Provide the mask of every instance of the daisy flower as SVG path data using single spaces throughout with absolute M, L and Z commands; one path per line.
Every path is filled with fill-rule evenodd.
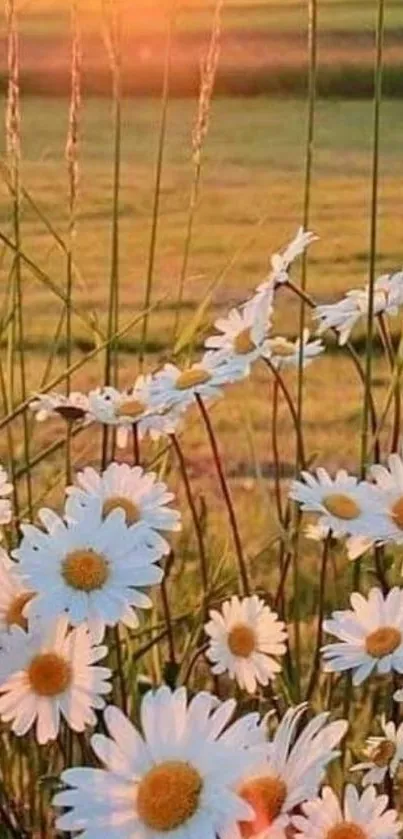
M 199 693 L 187 704 L 186 689 L 180 688 L 172 693 L 166 686 L 154 692 L 150 692 L 142 699 L 140 733 L 116 706 L 107 708 L 103 717 L 110 737 L 97 733 L 90 739 L 94 752 L 105 768 L 73 768 L 62 773 L 62 780 L 70 789 L 57 794 L 52 802 L 56 806 L 70 809 L 57 819 L 56 826 L 60 831 L 81 831 L 80 839 L 92 839 L 105 835 L 105 829 L 111 839 L 160 839 L 164 836 L 174 839 L 221 839 L 235 829 L 236 821 L 253 819 L 253 809 L 235 793 L 234 787 L 252 763 L 256 739 L 257 715 L 253 714 L 227 728 L 236 705 L 232 700 L 222 703 L 207 692 Z
M 124 511 L 127 526 L 136 528 L 140 535 L 159 550 L 161 556 L 169 553 L 170 547 L 167 541 L 160 535 L 159 531 L 180 531 L 180 513 L 166 505 L 175 497 L 168 489 L 165 483 L 158 481 L 155 473 L 147 473 L 139 466 L 132 467 L 124 463 L 111 463 L 101 475 L 93 468 L 87 467 L 76 475 L 77 486 L 67 488 L 68 498 L 65 510 L 68 517 L 76 520 L 86 517 L 94 508 L 97 515 L 106 516 L 113 510 L 118 508 Z
M 215 327 L 220 334 L 209 336 L 205 343 L 206 348 L 215 350 L 221 354 L 223 358 L 232 358 L 237 361 L 246 375 L 250 372 L 250 365 L 264 354 L 267 347 L 267 334 L 270 327 L 270 321 L 272 310 L 273 291 L 267 294 L 252 297 L 241 309 L 233 308 L 226 318 L 219 318 L 215 323 Z
M 337 537 L 345 535 L 367 536 L 372 537 L 374 530 L 378 531 L 380 538 L 386 529 L 379 506 L 379 494 L 374 486 L 365 481 L 361 481 L 344 470 L 338 470 L 333 479 L 325 469 L 320 467 L 316 471 L 316 476 L 304 470 L 301 474 L 304 481 L 292 481 L 289 497 L 300 504 L 303 511 L 319 513 L 318 523 L 325 537 L 330 531 Z
M 0 634 L 9 630 L 12 626 L 17 625 L 25 629 L 27 628 L 28 622 L 25 613 L 29 603 L 35 594 L 27 588 L 19 572 L 19 568 L 17 563 L 11 561 L 5 552 L 1 552 L 0 557 Z
M 66 612 L 70 623 L 75 626 L 87 620 L 95 641 L 102 640 L 106 626 L 114 626 L 120 621 L 130 627 L 136 627 L 139 623 L 135 608 L 145 609 L 151 607 L 151 600 L 141 589 L 160 582 L 163 576 L 163 570 L 155 564 L 161 554 L 143 543 L 139 552 L 137 528 L 127 528 L 125 521 L 125 512 L 121 509 L 115 509 L 105 519 L 94 513 L 78 521 L 64 521 L 60 518 L 58 526 L 53 519 L 51 530 L 47 532 L 29 524 L 22 525 L 23 538 L 19 548 L 12 554 L 20 563 L 20 568 L 28 589 L 37 592 L 29 605 L 29 614 L 48 621 L 61 613 Z
M 244 777 L 237 793 L 254 808 L 256 818 L 251 822 L 241 822 L 236 831 L 228 834 L 228 839 L 249 839 L 253 837 L 268 839 L 287 839 L 288 834 L 287 830 L 291 824 L 292 811 L 304 801 L 316 795 L 328 764 L 340 755 L 336 747 L 346 732 L 348 723 L 343 720 L 328 723 L 328 713 L 322 713 L 314 717 L 296 738 L 296 733 L 306 708 L 305 704 L 287 710 L 272 741 L 267 745 L 267 757 L 254 772 Z
M 168 408 L 180 408 L 185 409 L 194 402 L 197 395 L 205 399 L 209 399 L 220 396 L 222 386 L 244 377 L 245 369 L 237 359 L 223 357 L 219 352 L 207 351 L 200 361 L 183 370 L 170 363 L 166 364 L 155 376 L 153 382 L 153 391 L 156 401 Z
M 89 401 L 87 396 L 80 392 L 71 392 L 68 396 L 55 392 L 51 392 L 46 394 L 38 394 L 30 403 L 29 407 L 36 415 L 37 421 L 41 422 L 53 417 L 59 416 L 70 422 L 80 421 L 87 425 L 93 421 L 89 408 Z
M 374 669 L 379 675 L 395 671 L 403 674 L 403 590 L 393 587 L 385 597 L 379 588 L 372 588 L 367 599 L 359 593 L 353 593 L 350 598 L 352 610 L 334 612 L 331 619 L 324 621 L 324 628 L 326 632 L 338 638 L 340 642 L 326 645 L 322 649 L 326 672 L 353 671 L 353 685 L 360 685 Z
M 383 782 L 387 774 L 392 778 L 394 777 L 400 764 L 403 759 L 403 723 L 397 728 L 393 721 L 386 722 L 385 717 L 382 717 L 381 724 L 384 735 L 383 737 L 369 737 L 366 742 L 366 756 L 365 761 L 352 766 L 350 771 L 365 771 L 362 781 L 363 787 L 372 784 L 379 784 Z
M 282 252 L 271 255 L 271 272 L 268 279 L 258 287 L 257 293 L 264 293 L 270 288 L 275 289 L 276 286 L 286 283 L 289 279 L 289 271 L 293 263 L 298 256 L 302 255 L 309 245 L 318 240 L 319 238 L 316 234 L 310 231 L 306 231 L 300 226 L 296 235 L 292 241 L 284 248 Z
M 344 345 L 348 340 L 352 330 L 358 321 L 368 313 L 369 297 L 369 287 L 367 286 L 363 289 L 355 289 L 348 292 L 342 300 L 334 304 L 321 305 L 317 306 L 313 315 L 319 322 L 319 335 L 328 329 L 332 329 L 339 333 L 339 344 Z M 399 272 L 389 275 L 383 275 L 375 281 L 374 298 L 373 303 L 375 316 L 384 313 L 396 315 L 403 302 L 403 272 Z
M 9 481 L 8 474 L 4 468 L 0 463 L 0 525 L 9 524 L 12 519 L 12 505 L 9 497 L 13 491 L 13 486 Z
M 382 528 L 385 528 L 384 540 L 393 542 L 399 544 L 403 544 L 403 459 L 396 453 L 392 453 L 388 459 L 388 468 L 378 464 L 373 465 L 370 470 L 370 474 L 378 491 L 380 502 L 379 506 L 383 513 Z M 382 532 L 379 538 L 383 538 Z
M 397 838 L 402 825 L 397 820 L 398 815 L 396 810 L 388 809 L 388 799 L 386 795 L 379 796 L 373 786 L 368 786 L 361 796 L 353 785 L 350 784 L 345 788 L 343 806 L 341 806 L 335 794 L 330 787 L 324 787 L 321 796 L 302 805 L 303 815 L 294 816 L 293 824 L 296 829 L 295 839 L 393 839 Z
M 135 424 L 140 439 L 148 433 L 153 440 L 172 433 L 176 430 L 180 417 L 180 411 L 165 411 L 164 406 L 152 399 L 152 389 L 153 379 L 150 375 L 144 376 L 140 375 L 137 379 L 133 387 L 123 391 L 119 391 L 113 387 L 108 386 L 91 391 L 89 395 L 89 403 L 92 412 L 97 422 L 117 427 L 117 444 L 119 448 L 125 448 L 132 429 Z
M 281 336 L 277 336 L 268 340 L 266 346 L 266 356 L 276 368 L 293 367 L 298 367 L 301 343 L 299 339 L 291 341 Z M 304 329 L 303 342 L 303 366 L 306 367 L 317 356 L 323 352 L 325 348 L 323 344 L 320 340 L 309 341 L 309 331 Z
M 39 744 L 44 744 L 58 736 L 61 715 L 75 732 L 82 732 L 87 725 L 94 726 L 97 720 L 93 709 L 102 709 L 105 705 L 103 695 L 110 692 L 111 671 L 107 668 L 96 666 L 96 662 L 107 654 L 107 647 L 92 646 L 87 626 L 83 625 L 69 632 L 66 617 L 59 617 L 56 621 L 46 624 L 37 624 L 26 632 L 19 626 L 13 627 L 8 635 L 2 636 L 2 647 L 0 651 L 0 717 L 5 722 L 12 723 L 12 729 L 17 736 L 24 736 L 36 721 L 36 736 Z
M 210 610 L 210 620 L 205 626 L 205 632 L 211 638 L 206 655 L 213 663 L 212 671 L 215 675 L 227 672 L 231 678 L 236 680 L 240 687 L 245 689 L 250 693 L 254 692 L 257 684 L 265 685 L 281 670 L 281 666 L 273 656 L 283 655 L 286 650 L 285 642 L 287 635 L 285 625 L 257 595 L 240 600 L 236 595 L 223 604 L 221 612 Z

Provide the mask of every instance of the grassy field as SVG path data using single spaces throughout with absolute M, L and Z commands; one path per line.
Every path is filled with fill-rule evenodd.
M 213 109 L 181 324 L 186 325 L 210 284 L 222 275 L 199 337 L 200 341 L 217 314 L 243 299 L 266 274 L 269 253 L 289 239 L 300 222 L 302 212 L 304 103 L 265 99 L 223 100 Z M 309 264 L 309 288 L 320 301 L 332 300 L 343 291 L 366 282 L 368 269 L 371 104 L 366 102 L 321 102 L 318 106 L 311 225 L 322 238 L 312 249 Z M 76 280 L 75 297 L 78 313 L 73 318 L 76 359 L 94 345 L 94 335 L 81 319 L 95 313 L 101 330 L 105 328 L 110 257 L 110 213 L 112 184 L 110 108 L 105 100 L 86 102 L 84 110 L 80 214 L 76 251 L 80 277 Z M 123 324 L 142 310 L 147 266 L 158 103 L 142 100 L 125 102 L 121 204 L 121 262 L 120 319 Z M 189 101 L 170 104 L 164 168 L 153 299 L 163 301 L 150 320 L 148 365 L 151 370 L 169 353 L 191 178 L 189 139 L 195 109 Z M 304 430 L 309 454 L 329 465 L 355 465 L 359 444 L 361 390 L 344 354 L 332 349 L 308 371 Z M 25 188 L 61 237 L 66 231 L 66 181 L 63 152 L 66 123 L 65 102 L 28 98 L 23 104 L 23 175 Z M 265 399 L 256 381 L 245 386 L 250 398 L 241 404 L 235 387 L 229 403 L 215 407 L 214 416 L 237 492 L 241 518 L 249 531 L 248 506 L 240 502 L 262 492 L 259 475 L 271 476 L 270 407 L 272 386 L 265 384 Z M 401 238 L 397 219 L 401 211 L 400 184 L 403 176 L 400 103 L 385 102 L 382 111 L 382 133 L 378 273 L 401 267 Z M 27 359 L 30 391 L 40 386 L 62 307 L 57 297 L 26 269 L 24 273 L 25 340 L 30 349 Z M 45 225 L 25 201 L 22 230 L 23 249 L 62 290 L 65 282 L 65 259 Z M 187 431 L 192 470 L 215 493 L 208 446 L 196 421 Z M 136 374 L 140 327 L 122 340 L 121 384 L 130 384 Z M 296 335 L 298 307 L 293 299 L 284 295 L 276 326 L 281 333 Z M 285 476 L 291 473 L 294 455 L 289 443 L 291 428 L 287 410 L 282 407 L 281 442 Z M 102 375 L 101 358 L 85 366 L 72 383 L 81 389 L 96 385 Z M 78 464 L 95 451 L 93 434 L 84 433 L 76 443 Z M 54 426 L 35 430 L 33 450 L 54 440 Z M 254 525 L 246 542 L 251 550 L 260 550 L 266 529 Z M 56 374 L 64 366 L 63 333 L 51 373 Z M 52 482 L 59 459 L 36 471 Z M 383 391 L 385 369 L 381 361 L 377 377 L 379 396 Z M 1 213 L 7 219 L 8 197 L 3 186 Z M 3 253 L 3 269 L 10 266 L 10 253 Z M 262 384 L 267 379 L 263 370 L 256 377 Z M 8 272 L 3 271 L 3 292 Z

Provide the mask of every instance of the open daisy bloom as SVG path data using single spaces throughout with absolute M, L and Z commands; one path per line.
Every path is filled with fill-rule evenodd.
M 368 313 L 369 287 L 367 286 L 363 289 L 349 291 L 342 300 L 334 304 L 318 305 L 313 316 L 319 321 L 319 335 L 329 329 L 333 329 L 339 333 L 339 342 L 341 346 L 347 342 L 354 327 L 358 321 Z M 379 277 L 375 283 L 374 300 L 374 315 L 385 313 L 396 316 L 399 308 L 403 303 L 403 272 L 396 273 Z
M 139 839 L 210 839 L 231 835 L 237 821 L 253 819 L 253 809 L 234 792 L 234 788 L 254 759 L 254 746 L 261 738 L 255 713 L 247 716 L 240 724 L 229 725 L 236 704 L 231 700 L 221 704 L 210 693 L 199 693 L 187 704 L 186 690 L 181 688 L 172 693 L 168 688 L 162 687 L 155 693 L 147 693 L 141 704 L 141 734 L 116 707 L 107 707 L 104 717 L 110 738 L 98 733 L 91 738 L 92 747 L 105 769 L 75 768 L 63 772 L 62 781 L 72 789 L 56 794 L 53 802 L 55 806 L 69 808 L 68 812 L 57 818 L 58 830 L 81 831 L 80 836 L 85 839 L 106 834 L 112 839 L 135 837 Z
M 300 226 L 294 238 L 281 252 L 273 254 L 270 259 L 271 265 L 271 271 L 268 279 L 258 287 L 257 293 L 265 293 L 269 287 L 274 288 L 285 283 L 289 280 L 289 271 L 293 263 L 298 256 L 302 255 L 308 246 L 319 239 L 316 234 L 310 231 L 306 231 Z
M 13 486 L 9 481 L 8 474 L 4 468 L 0 463 L 0 525 L 9 524 L 12 519 L 12 505 L 9 497 L 13 491 Z
M 70 422 L 79 422 L 87 424 L 93 421 L 89 408 L 88 396 L 80 392 L 71 392 L 68 396 L 55 392 L 50 393 L 37 395 L 30 403 L 29 407 L 36 415 L 37 421 L 42 422 L 51 417 L 61 417 Z
M 212 671 L 215 675 L 227 672 L 231 678 L 236 680 L 240 687 L 245 689 L 250 693 L 254 692 L 257 684 L 266 685 L 282 669 L 275 657 L 283 655 L 286 650 L 285 642 L 287 635 L 284 623 L 278 620 L 278 616 L 259 597 L 255 595 L 241 600 L 235 596 L 223 604 L 221 612 L 210 610 L 210 620 L 205 626 L 205 632 L 211 639 L 206 655 L 213 662 Z
M 374 787 L 370 785 L 360 796 L 355 786 L 349 785 L 345 789 L 343 808 L 330 787 L 324 787 L 321 796 L 302 805 L 303 815 L 293 817 L 293 823 L 296 830 L 295 839 L 393 839 L 398 836 L 402 825 L 397 820 L 397 810 L 388 809 L 388 796 L 378 796 Z
M 32 591 L 28 590 L 18 571 L 18 565 L 10 560 L 6 554 L 3 559 L 3 552 L 0 553 L 0 633 L 10 630 L 13 626 L 17 625 L 26 630 L 28 622 L 25 612 L 34 595 Z
M 327 765 L 341 753 L 335 749 L 346 732 L 348 723 L 344 720 L 328 723 L 328 713 L 322 713 L 313 718 L 296 738 L 296 732 L 307 705 L 289 709 L 283 718 L 272 741 L 267 745 L 267 757 L 253 773 L 244 777 L 237 793 L 255 809 L 255 819 L 250 822 L 242 822 L 235 833 L 228 834 L 228 839 L 248 839 L 264 837 L 264 839 L 287 839 L 287 830 L 290 826 L 293 810 L 303 802 L 317 795 Z
M 287 367 L 298 367 L 301 343 L 299 339 L 291 341 L 281 336 L 277 336 L 267 340 L 266 347 L 265 357 L 269 359 L 274 366 L 281 369 Z M 303 367 L 308 366 L 316 356 L 320 355 L 324 351 L 325 347 L 320 340 L 309 341 L 309 331 L 304 329 L 303 340 Z
M 323 533 L 330 532 L 336 536 L 348 535 L 372 538 L 375 532 L 380 540 L 385 535 L 386 526 L 380 504 L 380 497 L 375 487 L 366 481 L 360 481 L 354 476 L 350 475 L 344 470 L 338 470 L 333 479 L 324 468 L 317 468 L 315 476 L 305 470 L 301 473 L 303 481 L 294 481 L 291 486 L 289 494 L 290 498 L 300 503 L 303 511 L 319 513 L 318 521 Z
M 400 764 L 403 759 L 403 723 L 397 728 L 393 721 L 386 722 L 385 718 L 382 716 L 381 725 L 384 735 L 383 737 L 369 737 L 366 742 L 366 756 L 364 761 L 351 767 L 351 771 L 363 771 L 364 775 L 362 781 L 363 787 L 372 784 L 379 784 L 383 782 L 387 774 L 392 778 L 394 777 Z
M 180 513 L 166 505 L 175 497 L 168 489 L 165 483 L 158 481 L 155 473 L 147 473 L 139 466 L 131 467 L 127 464 L 112 462 L 101 475 L 93 468 L 87 467 L 76 475 L 77 486 L 67 488 L 68 498 L 65 511 L 68 517 L 78 520 L 86 517 L 93 509 L 104 518 L 114 509 L 123 509 L 127 526 L 138 528 L 144 539 L 159 549 L 161 557 L 170 551 L 169 543 L 160 535 L 159 531 L 180 531 Z
M 96 666 L 96 662 L 106 655 L 107 647 L 94 647 L 90 639 L 88 628 L 84 625 L 69 631 L 66 617 L 62 617 L 54 622 L 46 624 L 36 624 L 26 632 L 19 625 L 12 628 L 9 634 L 2 636 L 0 655 L 0 716 L 4 722 L 11 722 L 14 733 L 19 736 L 25 735 L 36 721 L 36 736 L 39 743 L 44 744 L 57 738 L 61 715 L 74 731 L 81 732 L 88 726 L 96 725 L 96 716 L 93 709 L 102 709 L 105 703 L 102 695 L 109 693 L 111 672 L 108 668 Z
M 250 365 L 267 352 L 267 337 L 270 326 L 272 307 L 273 290 L 269 289 L 267 294 L 252 297 L 241 309 L 231 309 L 226 318 L 219 318 L 214 325 L 219 333 L 208 337 L 205 343 L 206 348 L 219 352 L 223 358 L 232 359 L 241 367 L 246 376 L 250 371 Z
M 379 495 L 379 508 L 383 511 L 384 539 L 397 544 L 403 544 L 403 461 L 401 455 L 394 453 L 388 457 L 388 468 L 378 464 L 372 466 L 370 472 Z
M 180 408 L 185 409 L 195 401 L 197 394 L 204 399 L 216 398 L 220 396 L 222 386 L 238 380 L 245 375 L 245 369 L 237 359 L 224 357 L 220 352 L 209 351 L 204 354 L 200 361 L 183 370 L 170 363 L 166 364 L 155 376 L 153 382 L 153 392 L 156 401 L 170 409 Z
M 372 588 L 367 599 L 359 593 L 353 593 L 350 598 L 352 610 L 334 612 L 331 619 L 324 621 L 325 631 L 339 639 L 339 643 L 329 644 L 322 648 L 325 672 L 353 671 L 353 685 L 360 685 L 374 669 L 379 675 L 395 671 L 403 674 L 403 590 L 393 587 L 385 597 L 379 588 Z
M 122 391 L 110 386 L 95 389 L 89 393 L 89 401 L 92 413 L 98 422 L 107 425 L 115 426 L 117 430 L 117 444 L 119 448 L 125 448 L 132 429 L 135 424 L 140 439 L 148 433 L 153 441 L 174 432 L 180 419 L 180 411 L 163 411 L 160 402 L 155 400 L 152 393 L 154 377 L 139 375 L 133 387 Z
M 57 527 L 53 516 L 51 530 L 46 532 L 32 525 L 22 525 L 23 539 L 14 555 L 20 562 L 20 568 L 29 589 L 36 592 L 29 605 L 29 613 L 46 621 L 66 611 L 71 624 L 76 626 L 87 619 L 95 641 L 102 640 L 106 626 L 114 626 L 120 621 L 130 627 L 136 627 L 139 623 L 135 608 L 145 609 L 151 606 L 151 599 L 140 589 L 160 582 L 163 576 L 163 570 L 154 564 L 160 557 L 160 552 L 144 544 L 138 550 L 138 536 L 135 528 L 128 528 L 125 522 L 125 512 L 121 509 L 115 509 L 105 518 L 94 513 L 79 521 L 64 522 L 61 518 Z

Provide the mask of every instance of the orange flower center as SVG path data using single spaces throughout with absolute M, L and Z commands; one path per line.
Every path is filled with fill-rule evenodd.
M 193 368 L 182 372 L 178 377 L 175 383 L 176 390 L 186 390 L 198 385 L 207 383 L 211 378 L 211 374 L 207 371 L 200 367 L 201 368 Z
M 276 356 L 285 358 L 293 356 L 295 353 L 295 346 L 290 342 L 285 339 L 278 337 L 270 340 L 269 345 L 271 352 Z
M 126 497 L 122 496 L 114 496 L 105 500 L 102 511 L 103 518 L 106 518 L 114 509 L 123 509 L 125 513 L 126 523 L 130 525 L 137 523 L 141 518 L 141 512 L 138 506 L 132 501 Z
M 366 650 L 368 654 L 375 658 L 381 658 L 394 652 L 401 643 L 402 639 L 402 636 L 400 631 L 394 627 L 385 626 L 387 627 L 381 627 L 368 635 L 366 638 L 365 643 Z
M 134 398 L 130 398 L 121 402 L 116 408 L 115 413 L 119 417 L 127 416 L 134 420 L 143 414 L 147 407 L 144 403 L 139 400 Z
M 53 697 L 64 693 L 71 683 L 72 675 L 71 665 L 60 656 L 52 652 L 36 655 L 30 663 L 27 672 L 28 678 L 32 691 L 39 696 L 46 697 Z
M 239 795 L 248 803 L 252 806 L 256 814 L 255 821 L 240 822 L 240 829 L 243 839 L 248 839 L 251 837 L 264 832 L 280 814 L 287 795 L 287 789 L 285 783 L 281 778 L 268 776 L 253 779 L 245 783 L 239 790 Z
M 34 596 L 33 592 L 25 592 L 15 597 L 11 603 L 6 613 L 5 620 L 7 627 L 11 627 L 13 625 L 17 625 L 26 631 L 28 624 L 28 622 L 23 613 L 24 608 L 29 601 L 31 601 Z
M 244 658 L 248 658 L 256 648 L 256 636 L 253 630 L 247 624 L 235 624 L 229 632 L 228 637 L 228 646 L 232 654 L 238 657 Z
M 198 771 L 189 764 L 181 761 L 167 761 L 153 767 L 140 782 L 137 791 L 137 811 L 140 818 L 150 830 L 159 831 L 171 831 L 186 823 L 194 814 L 198 807 L 203 784 L 202 779 Z
M 66 583 L 73 588 L 80 591 L 89 592 L 102 588 L 109 576 L 109 566 L 105 557 L 90 549 L 83 549 L 70 552 L 65 558 L 62 564 L 62 575 Z
M 251 326 L 243 330 L 235 337 L 234 342 L 234 348 L 236 353 L 241 355 L 245 355 L 255 350 L 256 346 L 251 337 Z
M 391 514 L 395 524 L 398 528 L 403 530 L 403 495 L 395 502 L 391 508 Z
M 367 839 L 366 834 L 360 826 L 352 822 L 345 821 L 336 825 L 329 830 L 326 835 L 326 839 Z
M 324 496 L 322 500 L 322 504 L 331 515 L 344 520 L 352 520 L 360 516 L 361 510 L 355 500 L 347 495 L 339 493 L 331 493 Z
M 390 762 L 393 758 L 395 754 L 396 750 L 396 746 L 393 742 L 388 740 L 384 740 L 377 745 L 372 752 L 370 757 L 373 762 L 377 767 L 382 768 L 388 766 Z

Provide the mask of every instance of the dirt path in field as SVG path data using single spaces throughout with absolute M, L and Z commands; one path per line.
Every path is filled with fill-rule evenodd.
M 239 30 L 223 34 L 217 89 L 226 93 L 256 93 L 269 91 L 283 85 L 283 92 L 294 85 L 304 81 L 307 58 L 305 33 L 270 33 L 252 30 Z M 35 34 L 21 36 L 21 64 L 23 84 L 26 92 L 56 95 L 69 92 L 70 42 L 67 33 L 52 36 Z M 320 73 L 337 78 L 347 86 L 354 83 L 354 74 L 370 77 L 374 51 L 373 35 L 369 33 L 327 32 L 319 36 L 319 59 Z M 160 92 L 164 55 L 164 36 L 155 34 L 129 35 L 123 41 L 124 89 L 129 94 L 152 94 Z M 178 95 L 188 95 L 195 92 L 198 86 L 200 63 L 208 42 L 208 32 L 196 32 L 176 35 L 172 59 L 172 91 Z M 102 94 L 108 93 L 110 88 L 110 76 L 104 44 L 100 36 L 89 34 L 84 39 L 84 79 L 87 93 Z M 399 68 L 403 63 L 403 31 L 396 30 L 387 34 L 385 49 L 385 61 L 389 68 Z M 4 86 L 6 75 L 6 45 L 3 37 L 0 52 L 0 77 Z

